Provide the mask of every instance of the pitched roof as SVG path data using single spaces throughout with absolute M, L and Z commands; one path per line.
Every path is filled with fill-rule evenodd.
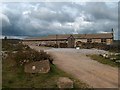
M 74 38 L 79 39 L 92 39 L 105 38 L 113 38 L 113 34 L 111 33 L 96 33 L 98 34 L 65 34 L 55 35 L 51 35 L 43 37 L 39 37 L 29 38 L 23 39 L 26 40 L 57 40 L 55 39 L 60 40 L 66 40 L 72 35 L 73 35 Z
M 85 39 L 90 39 L 88 38 L 92 39 L 105 38 L 113 38 L 113 34 L 111 33 L 98 33 L 96 34 L 75 34 L 73 35 L 75 39 L 76 38 Z
M 70 37 L 70 34 L 65 34 L 61 35 L 51 35 L 44 37 L 39 37 L 29 38 L 23 39 L 26 40 L 57 40 L 55 39 L 63 40 L 67 40 L 68 37 Z

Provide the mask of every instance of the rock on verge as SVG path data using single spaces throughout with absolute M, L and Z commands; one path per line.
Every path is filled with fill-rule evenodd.
M 67 77 L 60 77 L 58 80 L 57 84 L 58 88 L 73 88 L 73 81 L 71 80 Z
M 24 70 L 26 73 L 48 73 L 50 71 L 50 67 L 49 60 L 42 60 L 40 61 L 32 62 L 28 64 L 25 65 Z

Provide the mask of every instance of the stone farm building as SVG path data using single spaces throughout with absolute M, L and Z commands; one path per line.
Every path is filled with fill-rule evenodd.
M 43 37 L 41 37 L 27 38 L 23 40 L 23 44 L 31 45 L 35 45 L 42 46 L 40 45 L 47 46 L 53 46 L 57 45 L 57 47 L 65 47 L 72 48 L 78 46 L 80 46 L 81 43 L 103 43 L 107 45 L 108 45 L 112 44 L 113 40 L 114 36 L 113 38 L 113 33 L 98 33 L 96 34 L 70 34 L 50 35 Z

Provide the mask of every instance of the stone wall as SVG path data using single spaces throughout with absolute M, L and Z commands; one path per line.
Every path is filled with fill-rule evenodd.
M 75 39 L 75 43 L 79 41 L 83 42 L 87 42 L 87 39 Z
M 87 39 L 75 39 L 75 44 L 76 44 L 76 42 L 80 41 L 80 42 L 87 43 Z M 101 42 L 101 39 L 92 39 L 92 42 L 91 43 L 103 43 Z M 113 41 L 113 39 L 106 39 L 106 43 L 108 45 L 112 44 Z M 76 46 L 76 45 L 75 46 Z
M 107 45 L 112 44 L 113 43 L 113 39 L 108 39 L 106 40 L 107 42 L 106 41 Z
M 97 43 L 101 43 L 101 39 L 92 39 L 92 43 L 96 42 Z

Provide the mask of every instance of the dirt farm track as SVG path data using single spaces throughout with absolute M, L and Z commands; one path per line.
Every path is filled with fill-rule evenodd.
M 117 88 L 118 86 L 118 68 L 117 68 L 102 64 L 96 61 L 92 60 L 88 57 L 85 55 L 90 54 L 95 54 L 104 53 L 107 51 L 92 49 L 79 49 L 79 50 L 67 48 L 65 49 L 64 47 L 63 49 L 61 48 L 56 49 L 52 48 L 50 49 L 45 49 L 45 51 L 49 53 L 54 57 L 54 61 L 53 63 L 59 67 L 61 69 L 77 78 L 77 79 L 81 80 L 91 86 L 95 88 Z M 37 46 L 29 46 L 32 48 L 39 51 L 39 50 L 44 49 Z

